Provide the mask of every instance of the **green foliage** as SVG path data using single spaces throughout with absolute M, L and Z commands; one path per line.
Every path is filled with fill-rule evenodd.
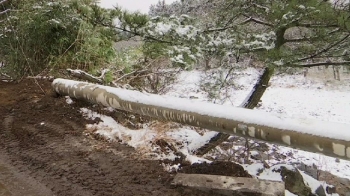
M 146 41 L 143 45 L 142 47 L 142 51 L 146 58 L 154 59 L 159 58 L 163 56 L 167 55 L 165 49 L 166 48 L 168 47 L 168 44 L 159 42 Z
M 308 63 L 311 55 L 313 61 L 320 62 L 328 61 L 330 57 L 334 62 L 341 60 L 343 51 L 349 48 L 349 41 L 341 41 L 349 32 L 350 23 L 349 19 L 350 15 L 348 11 L 349 3 L 342 4 L 335 2 L 316 0 L 302 1 L 304 0 L 258 0 L 254 1 L 238 0 L 216 0 L 212 1 L 207 1 L 203 6 L 201 2 L 195 1 L 191 1 L 186 9 L 186 3 L 178 1 L 168 6 L 161 3 L 152 6 L 151 13 L 154 17 L 158 13 L 162 16 L 167 16 L 174 14 L 178 16 L 185 11 L 189 15 L 199 19 L 186 24 L 195 27 L 198 34 L 197 42 L 185 37 L 180 38 L 183 46 L 194 46 L 199 49 L 195 58 L 218 59 L 226 58 L 228 54 L 238 59 L 249 55 L 253 55 L 261 61 L 269 64 L 277 61 L 282 62 L 286 66 L 304 65 Z M 157 39 L 167 39 L 169 35 L 174 37 L 172 33 L 177 30 L 173 24 L 171 30 L 162 36 L 159 33 Z M 157 24 L 169 24 L 169 22 L 163 17 L 157 17 Z M 186 54 L 194 54 L 191 48 Z M 173 42 L 169 45 L 179 45 L 178 42 Z M 317 52 L 322 49 L 326 49 L 321 53 Z M 334 46 L 327 49 L 332 43 Z M 174 51 L 171 55 L 177 55 Z M 181 26 L 177 24 L 177 28 Z M 182 54 L 183 58 L 186 56 Z
M 141 48 L 131 48 L 122 50 L 117 52 L 116 55 L 116 65 L 117 69 L 122 69 L 123 73 L 127 74 L 138 69 L 139 69 L 140 63 L 144 57 Z
M 108 84 L 112 82 L 114 78 L 113 77 L 113 73 L 110 71 L 109 71 L 105 74 L 104 81 L 107 85 Z
M 5 60 L 7 69 L 11 70 L 11 74 L 16 77 L 26 74 L 36 74 L 40 72 L 44 69 L 61 68 L 69 67 L 90 70 L 97 66 L 103 66 L 113 61 L 115 56 L 112 39 L 113 34 L 111 29 L 99 26 L 95 24 L 96 15 L 108 14 L 108 12 L 97 6 L 95 1 L 91 0 L 67 0 L 54 2 L 46 0 L 37 0 L 35 1 L 22 1 L 17 3 L 15 8 L 22 11 L 11 12 L 3 29 L 2 36 L 0 40 L 4 47 L 0 54 Z

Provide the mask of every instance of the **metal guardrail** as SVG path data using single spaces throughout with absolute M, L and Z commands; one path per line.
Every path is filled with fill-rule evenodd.
M 156 118 L 180 123 L 248 138 L 255 139 L 312 152 L 318 153 L 343 159 L 350 160 L 350 124 L 335 123 L 308 119 L 295 119 L 283 118 L 259 111 L 207 103 L 184 99 L 165 97 L 157 95 L 145 94 L 140 92 L 111 87 L 76 81 L 63 79 L 55 79 L 52 84 L 53 89 L 59 94 L 85 100 L 106 106 Z

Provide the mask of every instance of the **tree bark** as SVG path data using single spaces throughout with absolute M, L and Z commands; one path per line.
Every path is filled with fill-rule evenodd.
M 253 109 L 257 106 L 261 99 L 267 88 L 271 77 L 274 71 L 274 69 L 273 68 L 265 67 L 263 71 L 253 88 L 250 94 L 248 95 L 246 100 L 242 103 L 240 107 L 246 108 L 249 109 Z

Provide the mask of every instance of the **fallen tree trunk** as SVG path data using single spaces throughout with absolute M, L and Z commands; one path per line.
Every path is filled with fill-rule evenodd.
M 263 95 L 267 88 L 272 74 L 273 73 L 273 69 L 268 67 L 265 67 L 262 74 L 260 76 L 249 95 L 247 97 L 240 106 L 240 107 L 244 108 L 251 109 L 255 108 L 258 104 Z M 207 153 L 211 150 L 215 148 L 223 142 L 227 140 L 230 136 L 229 134 L 219 132 L 213 137 L 207 143 L 201 147 L 197 149 L 196 154 L 201 156 Z
M 349 124 L 334 123 L 307 119 L 290 119 L 278 117 L 265 112 L 225 106 L 208 103 L 198 102 L 191 100 L 176 98 L 165 97 L 158 95 L 145 94 L 140 92 L 81 82 L 62 79 L 55 79 L 52 84 L 53 88 L 58 94 L 65 95 L 78 99 L 86 100 L 106 106 L 160 119 L 189 125 L 243 137 L 265 141 L 299 149 L 323 154 L 344 159 L 350 159 L 350 128 Z

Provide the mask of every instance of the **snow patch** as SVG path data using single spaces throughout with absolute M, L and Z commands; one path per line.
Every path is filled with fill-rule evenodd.
M 228 119 L 246 124 L 252 126 L 258 125 L 275 128 L 282 130 L 297 132 L 311 135 L 340 140 L 345 140 L 350 141 L 350 134 L 346 134 L 349 130 L 350 124 L 338 123 L 322 121 L 311 119 L 296 119 L 288 118 L 257 110 L 251 110 L 242 108 L 230 107 L 191 100 L 155 95 L 141 93 L 141 92 L 109 87 L 108 86 L 96 85 L 95 87 L 106 90 L 108 92 L 117 95 L 121 100 L 153 106 L 186 111 L 190 113 L 192 112 L 206 116 L 210 116 L 219 118 Z M 54 84 L 58 83 L 63 84 L 68 87 L 72 85 L 77 86 L 83 83 L 62 79 L 55 79 Z M 331 135 L 328 133 L 332 131 Z
M 86 128 L 96 134 L 101 135 L 110 140 L 116 142 L 120 141 L 134 148 L 149 158 L 164 160 L 174 160 L 179 157 L 171 151 L 163 152 L 159 149 L 159 146 L 155 145 L 156 141 L 161 139 L 174 146 L 180 152 L 187 157 L 185 159 L 191 163 L 212 162 L 206 159 L 198 157 L 192 154 L 197 148 L 205 144 L 217 132 L 207 131 L 202 135 L 188 128 L 182 128 L 158 131 L 149 127 L 137 130 L 131 130 L 119 124 L 111 117 L 99 114 L 86 108 L 81 108 L 81 112 L 86 118 L 91 119 L 100 118 L 101 122 L 94 124 L 90 124 L 86 125 Z M 183 141 L 179 145 L 177 141 Z
M 72 99 L 68 96 L 65 96 L 66 102 L 68 104 L 73 104 L 74 103 Z

